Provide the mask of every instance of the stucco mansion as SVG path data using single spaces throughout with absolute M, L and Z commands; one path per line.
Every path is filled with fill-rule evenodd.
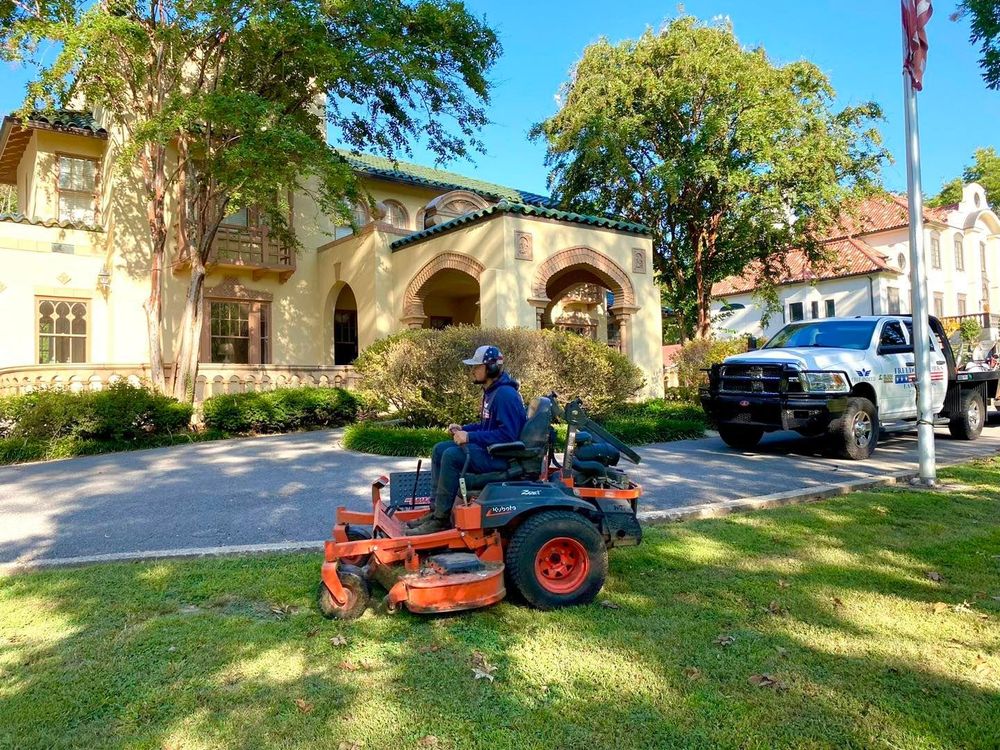
M 906 196 L 887 194 L 870 198 L 858 204 L 825 240 L 826 262 L 809 263 L 802 253 L 792 252 L 777 288 L 780 310 L 763 326 L 764 305 L 754 294 L 756 284 L 754 271 L 725 279 L 712 287 L 714 330 L 720 336 L 746 335 L 769 337 L 787 322 L 822 317 L 910 313 L 909 252 L 909 213 Z M 930 310 L 936 317 L 958 321 L 971 317 L 979 321 L 985 339 L 1000 338 L 1000 240 L 1000 219 L 988 203 L 984 188 L 975 182 L 964 186 L 961 201 L 955 205 L 924 209 L 924 247 Z
M 351 384 L 353 360 L 366 345 L 404 328 L 471 324 L 495 327 L 557 327 L 593 337 L 619 349 L 644 371 L 647 395 L 662 394 L 661 305 L 652 272 L 652 247 L 647 228 L 611 218 L 557 211 L 551 199 L 447 172 L 370 156 L 345 154 L 377 208 L 358 204 L 355 217 L 359 230 L 338 226 L 305 195 L 292 196 L 292 226 L 302 246 L 296 253 L 276 243 L 252 208 L 230 215 L 220 230 L 208 269 L 198 399 L 213 393 L 303 384 Z M 149 293 L 149 242 L 141 193 L 113 167 L 117 139 L 102 126 L 100 112 L 65 111 L 51 117 L 5 118 L 0 133 L 0 183 L 16 185 L 19 213 L 0 216 L 0 392 L 15 392 L 38 386 L 99 387 L 113 376 L 142 378 L 149 356 L 143 303 Z M 165 282 L 164 352 L 173 351 L 187 279 L 174 230 L 166 252 L 171 269 Z

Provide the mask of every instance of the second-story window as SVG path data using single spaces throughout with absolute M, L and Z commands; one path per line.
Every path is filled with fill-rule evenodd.
M 895 287 L 887 287 L 888 305 L 888 314 L 900 314 L 900 298 L 899 289 Z
M 59 221 L 70 221 L 93 225 L 97 223 L 97 186 L 98 162 L 93 159 L 60 155 L 58 161 L 57 200 Z
M 956 236 L 954 241 L 955 255 L 955 269 L 963 272 L 965 268 L 965 262 L 962 236 Z
M 409 225 L 408 214 L 404 206 L 400 203 L 394 200 L 388 200 L 384 202 L 387 210 L 386 220 L 390 225 L 394 227 L 406 229 Z
M 931 236 L 931 258 L 932 268 L 937 269 L 941 269 L 942 265 L 940 243 L 940 238 L 936 235 Z

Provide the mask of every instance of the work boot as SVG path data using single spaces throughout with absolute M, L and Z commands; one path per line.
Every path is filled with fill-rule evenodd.
M 405 536 L 413 536 L 429 534 L 445 530 L 450 526 L 448 519 L 439 517 L 434 515 L 431 515 L 423 519 L 421 523 L 405 531 Z
M 414 528 L 420 525 L 426 521 L 431 518 L 432 514 L 426 514 L 405 522 L 403 523 L 404 527 L 409 528 Z

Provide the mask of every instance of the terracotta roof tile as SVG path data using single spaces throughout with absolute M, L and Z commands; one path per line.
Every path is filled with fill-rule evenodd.
M 896 268 L 887 262 L 887 258 L 862 240 L 849 238 L 831 240 L 824 244 L 830 256 L 829 260 L 810 265 L 805 253 L 796 249 L 788 255 L 786 269 L 776 283 L 787 284 L 875 273 L 884 271 L 899 272 Z M 729 277 L 713 285 L 712 296 L 716 297 L 751 291 L 757 287 L 756 279 L 760 269 L 760 264 L 753 264 L 743 276 Z

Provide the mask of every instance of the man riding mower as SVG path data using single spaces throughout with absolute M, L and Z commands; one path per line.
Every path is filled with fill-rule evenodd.
M 388 590 L 383 604 L 390 613 L 402 607 L 417 613 L 453 612 L 490 605 L 504 598 L 509 587 L 531 606 L 546 610 L 591 602 L 603 586 L 607 572 L 607 549 L 641 543 L 641 530 L 636 515 L 641 489 L 617 465 L 621 455 L 638 465 L 641 457 L 587 417 L 578 399 L 561 408 L 553 395 L 536 398 L 512 439 L 494 443 L 519 423 L 518 410 L 505 401 L 512 395 L 521 404 L 516 388 L 503 384 L 502 366 L 491 369 L 483 360 L 503 361 L 496 347 L 487 347 L 466 361 L 484 386 L 483 419 L 478 425 L 452 426 L 453 440 L 437 445 L 432 473 L 398 472 L 373 482 L 371 513 L 337 509 L 332 539 L 326 542 L 318 594 L 319 609 L 327 618 L 354 619 L 368 607 L 372 581 Z M 559 417 L 569 426 L 562 464 L 556 461 L 552 423 Z

